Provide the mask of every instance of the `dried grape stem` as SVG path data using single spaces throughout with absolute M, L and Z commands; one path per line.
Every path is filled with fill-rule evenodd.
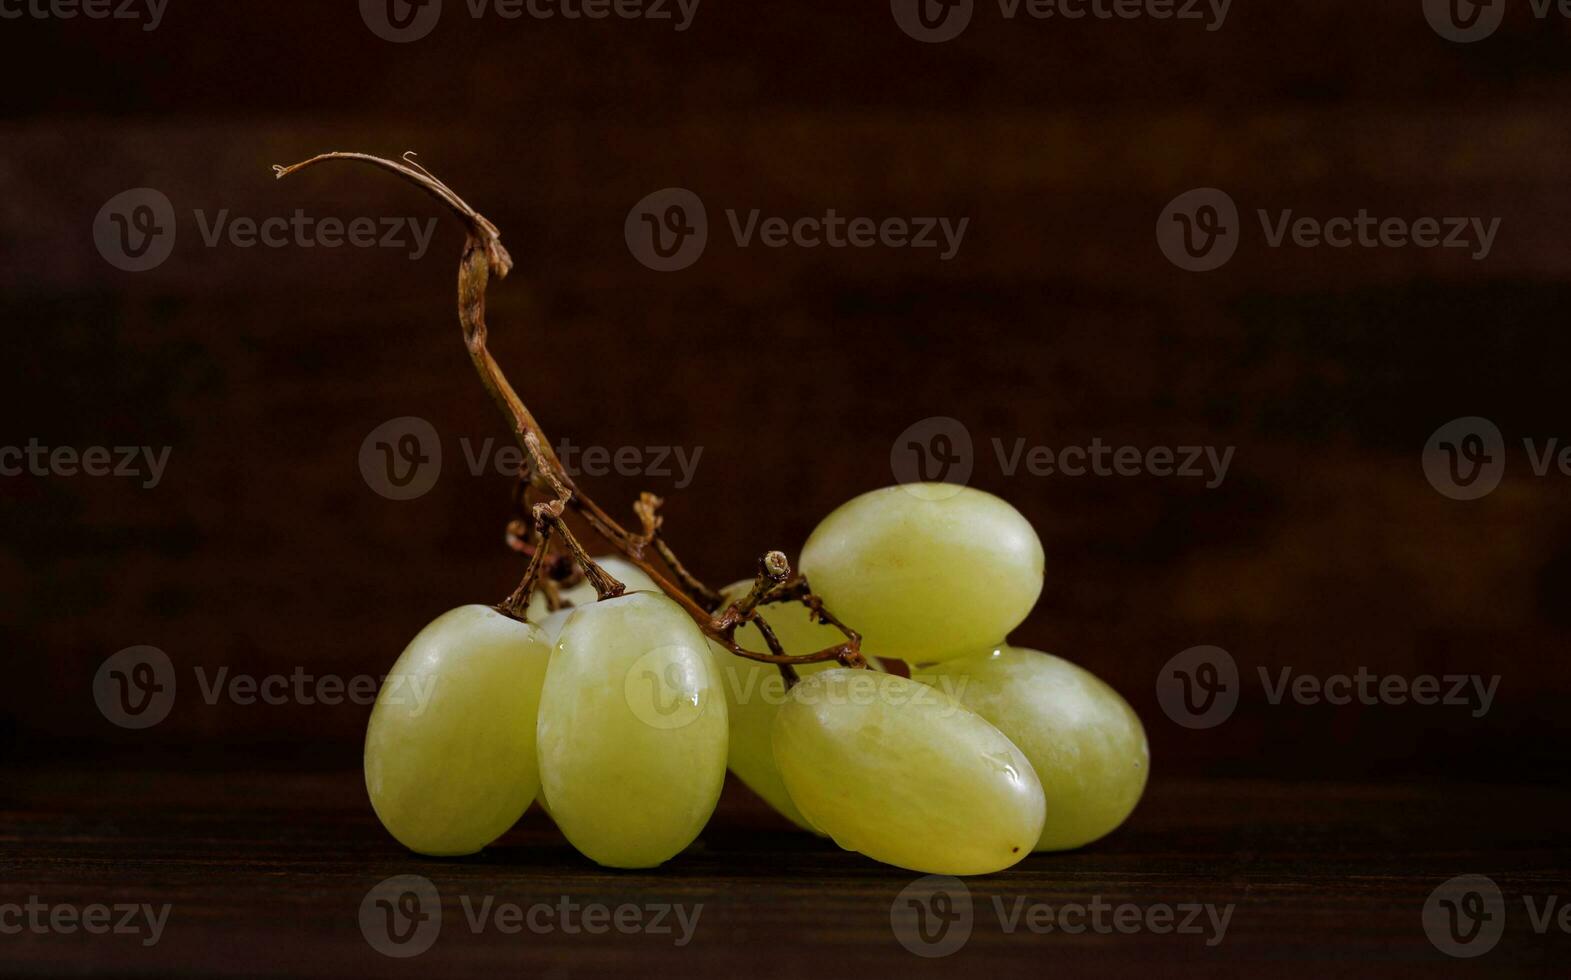
M 539 529 L 534 552 L 530 560 L 523 578 L 514 593 L 497 607 L 498 611 L 516 620 L 527 621 L 526 613 L 542 568 L 549 550 L 550 539 L 554 529 L 552 525 L 547 524 Z
M 500 230 L 406 152 L 402 163 L 362 153 L 329 152 L 292 165 L 272 168 L 279 179 L 321 162 L 332 160 L 356 161 L 387 170 L 430 193 L 449 208 L 468 230 L 460 262 L 458 287 L 459 315 L 466 345 L 480 380 L 514 428 L 515 437 L 534 461 L 531 483 L 555 499 L 535 507 L 536 520 L 548 520 L 567 543 L 602 598 L 621 594 L 622 584 L 602 571 L 571 535 L 561 517 L 564 507 L 583 515 L 591 527 L 689 613 L 709 637 L 737 656 L 762 662 L 785 664 L 838 661 L 847 666 L 866 667 L 857 634 L 840 626 L 849 642 L 800 656 L 748 651 L 735 643 L 734 632 L 741 619 L 733 615 L 735 606 L 715 617 L 701 602 L 713 601 L 715 607 L 723 600 L 684 569 L 658 537 L 658 522 L 642 536 L 628 531 L 579 490 L 536 421 L 486 346 L 485 299 L 491 277 L 506 278 L 514 262 L 500 240 Z M 686 587 L 672 584 L 643 554 L 650 542 Z M 752 608 L 752 620 L 767 628 Z M 824 616 L 820 599 L 814 610 Z

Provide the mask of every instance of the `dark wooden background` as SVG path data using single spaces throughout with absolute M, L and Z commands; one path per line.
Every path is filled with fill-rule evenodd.
M 435 216 L 418 193 L 370 171 L 325 170 L 274 183 L 268 167 L 324 149 L 413 150 L 501 226 L 520 267 L 492 296 L 495 348 L 552 436 L 582 445 L 703 447 L 693 485 L 612 476 L 589 484 L 618 514 L 643 486 L 668 494 L 669 534 L 699 572 L 717 583 L 744 576 L 762 548 L 794 549 L 839 501 L 890 481 L 889 445 L 917 419 L 948 414 L 966 422 L 979 446 L 975 483 L 1011 499 L 1038 526 L 1048 554 L 1047 589 L 1018 638 L 1088 665 L 1122 689 L 1149 722 L 1158 772 L 1541 776 L 1559 751 L 1554 725 L 1571 685 L 1565 656 L 1571 528 L 1566 479 L 1530 477 L 1519 449 L 1500 491 L 1465 504 L 1432 491 L 1418 463 L 1428 433 L 1454 416 L 1485 414 L 1512 440 L 1571 436 L 1565 389 L 1568 247 L 1566 26 L 1514 15 L 1490 41 L 1464 48 L 1436 37 L 1414 3 L 1235 6 L 1222 30 L 1148 22 L 1006 22 L 985 5 L 958 41 L 920 46 L 898 31 L 884 6 L 704 4 L 687 33 L 641 22 L 473 21 L 454 12 L 424 42 L 395 46 L 372 36 L 351 4 L 176 4 L 147 35 L 113 22 L 10 22 L 0 65 L 0 233 L 7 444 L 172 446 L 168 476 L 155 492 L 112 479 L 4 479 L 0 630 L 14 666 L 2 717 L 25 754 L 214 750 L 265 742 L 291 760 L 353 761 L 365 710 L 180 704 L 157 730 L 125 734 L 102 722 L 86 692 L 102 658 L 134 643 L 162 647 L 184 671 L 380 673 L 420 625 L 447 607 L 505 595 L 519 568 L 499 544 L 509 482 L 465 472 L 457 441 L 506 435 L 468 367 L 452 311 L 457 229 L 444 223 L 421 262 L 385 250 L 205 247 L 191 213 Z M 1180 190 L 1224 187 L 1241 206 L 1335 214 L 1500 216 L 1502 230 L 1487 262 L 1455 252 L 1264 249 L 1257 228 L 1231 264 L 1206 276 L 1179 271 L 1154 246 L 1154 218 Z M 1245 671 L 1501 674 L 1497 705 L 1482 723 L 1455 709 L 1272 708 L 1256 695 L 1223 730 L 1192 735 L 1166 723 L 1154 701 L 1156 669 L 1196 643 L 1226 647 Z M 696 267 L 662 276 L 635 263 L 621 236 L 625 213 L 644 194 L 672 184 L 696 191 L 719 226 L 725 206 L 787 214 L 939 214 L 972 219 L 961 253 L 735 248 L 720 231 Z M 1228 481 L 1004 476 L 985 447 L 991 437 L 1041 444 L 1237 445 Z M 175 254 L 157 271 L 122 274 L 96 254 L 89 226 L 105 199 L 144 184 L 164 190 L 182 216 Z M 428 418 L 445 439 L 448 471 L 428 496 L 394 503 L 372 493 L 356 470 L 361 439 L 379 423 L 404 414 Z
M 1049 559 L 1043 599 L 1016 639 L 1084 663 L 1123 691 L 1148 723 L 1156 784 L 1181 777 L 1562 782 L 1571 560 L 1571 478 L 1530 476 L 1519 440 L 1571 437 L 1566 397 L 1571 25 L 1515 3 L 1495 38 L 1461 47 L 1430 31 L 1418 2 L 1236 3 L 1218 32 L 1192 23 L 1004 20 L 986 3 L 960 40 L 921 46 L 897 30 L 885 4 L 703 2 L 690 31 L 645 22 L 473 21 L 456 1 L 427 40 L 394 46 L 369 32 L 352 3 L 174 0 L 157 32 L 118 22 L 9 20 L 0 25 L 0 344 L 3 444 L 171 446 L 169 472 L 155 491 L 117 479 L 0 478 L 1 743 L 8 768 L 341 771 L 352 788 L 367 708 L 204 704 L 190 673 L 379 675 L 422 624 L 455 604 L 500 599 L 522 569 L 501 544 L 510 482 L 464 472 L 458 441 L 506 435 L 467 364 L 452 308 L 459 231 L 445 222 L 420 262 L 391 250 L 205 247 L 191 213 L 435 216 L 418 193 L 371 171 L 325 169 L 275 183 L 268 167 L 332 148 L 420 156 L 500 227 L 519 267 L 491 296 L 494 348 L 552 437 L 582 445 L 703 447 L 694 484 L 612 476 L 587 483 L 617 513 L 644 487 L 666 494 L 670 539 L 715 584 L 745 575 L 763 548 L 796 549 L 820 516 L 850 496 L 888 483 L 895 435 L 926 416 L 959 417 L 979 444 L 975 484 L 1012 500 L 1038 527 Z M 1252 684 L 1232 721 L 1210 732 L 1179 729 L 1156 706 L 1157 668 L 1197 643 L 1224 646 L 1246 671 L 1500 674 L 1494 709 L 1270 706 Z M 971 221 L 953 262 L 919 250 L 736 249 L 722 231 L 727 206 L 783 214 L 944 215 Z M 1253 209 L 1320 215 L 1500 217 L 1494 253 L 1264 248 Z M 1004 476 L 985 447 L 992 437 L 1033 444 L 1236 445 L 1227 481 Z M 1229 266 L 1204 276 L 1177 270 L 1156 248 L 1153 223 L 1171 197 L 1199 185 L 1227 189 L 1246 214 L 1247 241 Z M 1424 481 L 1419 454 L 1435 427 L 1463 414 L 1493 418 L 1514 449 L 1502 488 L 1476 503 L 1446 500 Z M 98 715 L 89 686 L 104 657 L 138 643 L 163 648 L 183 672 L 181 700 L 156 729 L 124 732 Z M 621 231 L 631 204 L 667 185 L 698 192 L 717 232 L 696 267 L 662 276 L 634 262 Z M 166 192 L 181 218 L 174 256 L 151 273 L 120 273 L 96 253 L 90 224 L 106 199 L 139 185 Z M 442 433 L 448 468 L 429 495 L 396 503 L 372 493 L 356 468 L 361 440 L 385 419 L 425 417 Z

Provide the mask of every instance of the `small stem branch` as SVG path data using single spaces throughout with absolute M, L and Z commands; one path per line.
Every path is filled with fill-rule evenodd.
M 547 527 L 552 528 L 560 535 L 573 559 L 583 571 L 587 579 L 595 589 L 598 599 L 603 600 L 620 596 L 626 592 L 625 585 L 605 571 L 587 552 L 567 526 L 562 516 L 562 505 L 559 500 L 535 505 L 536 518 Z
M 501 604 L 497 607 L 498 611 L 516 620 L 527 621 L 527 611 L 535 587 L 549 551 L 549 546 L 554 528 L 548 524 L 539 529 L 534 552 L 530 559 L 524 575 L 516 590 Z

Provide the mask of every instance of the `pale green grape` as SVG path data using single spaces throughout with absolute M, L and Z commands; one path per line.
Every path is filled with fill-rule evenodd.
M 710 647 L 726 696 L 730 729 L 728 767 L 739 779 L 777 811 L 803 828 L 817 833 L 790 799 L 775 763 L 771 741 L 773 721 L 787 694 L 782 676 L 776 665 L 740 658 L 712 641 Z M 787 655 L 803 655 L 842 644 L 846 639 L 838 629 L 816 622 L 805 605 L 793 602 L 767 605 L 759 608 Z M 764 654 L 771 651 L 758 628 L 750 623 L 739 627 L 734 638 L 741 647 Z M 834 660 L 821 663 L 795 665 L 799 678 L 838 666 Z M 727 604 L 745 595 L 751 583 L 743 580 L 722 590 Z M 878 671 L 883 669 L 875 660 L 870 662 Z
M 586 581 L 562 592 L 560 597 L 569 604 L 555 611 L 548 611 L 543 594 L 538 590 L 532 595 L 527 615 L 530 621 L 538 623 L 554 645 L 568 619 L 577 608 L 597 601 L 597 595 L 592 585 Z M 601 556 L 594 561 L 626 586 L 628 592 L 639 591 L 659 592 L 658 588 L 650 577 L 635 565 L 618 556 Z M 550 811 L 543 794 L 538 799 L 541 809 L 550 817 Z
M 645 572 L 624 558 L 616 555 L 595 557 L 594 562 L 625 585 L 627 592 L 641 591 L 660 592 L 658 586 Z M 561 590 L 560 595 L 565 607 L 579 607 L 589 605 L 597 600 L 597 594 L 592 584 L 585 580 L 572 587 Z M 526 616 L 530 622 L 543 624 L 550 612 L 543 592 L 537 589 L 531 597 Z
M 804 816 L 841 846 L 895 866 L 924 873 L 958 875 L 983 874 L 1005 869 L 1025 857 L 1041 834 L 1045 804 L 1042 788 L 1027 758 L 999 730 L 937 689 L 898 676 L 841 668 L 818 673 L 794 687 L 773 723 L 773 748 L 784 784 Z
M 559 637 L 563 627 L 572 614 L 576 611 L 577 607 L 566 606 L 553 612 L 548 613 L 539 620 L 539 624 L 553 644 Z
M 627 868 L 653 867 L 678 853 L 696 838 L 716 805 L 723 784 L 727 746 L 727 705 L 713 678 L 704 635 L 677 604 L 662 594 L 634 592 L 581 607 L 567 619 L 552 655 L 541 700 L 538 730 L 542 791 L 556 825 L 579 851 L 604 866 Z
M 997 643 L 1026 617 L 1042 590 L 1045 557 L 1039 538 L 1024 517 L 1005 501 L 979 490 L 946 484 L 908 484 L 869 492 L 846 503 L 819 523 L 802 550 L 800 566 L 812 586 L 838 618 L 857 629 L 864 637 L 863 652 L 925 664 L 971 654 Z
M 1137 715 L 1117 692 L 1087 671 L 1060 658 L 1031 650 L 1006 647 L 988 654 L 948 661 L 920 671 L 916 679 L 943 689 L 1000 729 L 1026 754 L 1041 781 L 1048 803 L 1048 815 L 1035 850 L 1061 850 L 1081 846 L 1108 834 L 1125 820 L 1141 798 L 1149 772 L 1149 752 L 1145 732 Z
M 454 609 L 425 626 L 401 655 L 381 688 L 368 725 L 364 754 L 365 782 L 375 811 L 386 829 L 405 846 L 419 853 L 440 856 L 474 854 L 516 823 L 539 789 L 535 721 L 551 648 L 540 628 L 510 618 L 487 606 L 473 605 Z

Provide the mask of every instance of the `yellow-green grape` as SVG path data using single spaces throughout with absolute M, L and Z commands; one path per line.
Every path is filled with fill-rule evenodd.
M 1129 816 L 1141 797 L 1149 772 L 1149 751 L 1145 732 L 1137 715 L 1117 692 L 1086 670 L 1060 658 L 1031 650 L 1005 647 L 988 654 L 949 661 L 920 671 L 916 678 L 950 694 L 1005 733 L 1028 756 L 1041 782 L 1048 802 L 1048 815 L 1035 850 L 1062 850 L 1081 846 L 1109 834 Z
M 566 606 L 555 611 L 547 613 L 539 620 L 539 624 L 553 644 L 559 637 L 563 627 L 572 614 L 576 611 L 577 607 Z
M 552 655 L 541 700 L 538 730 L 542 791 L 556 825 L 579 851 L 605 867 L 651 868 L 677 854 L 697 837 L 716 805 L 723 784 L 727 749 L 726 699 L 716 687 L 704 636 L 680 606 L 662 594 L 634 592 L 580 607 L 566 621 Z
M 907 484 L 869 492 L 844 504 L 819 523 L 802 550 L 800 566 L 814 590 L 839 619 L 857 629 L 864 637 L 863 652 L 922 664 L 968 655 L 997 643 L 1026 617 L 1042 590 L 1045 557 L 1040 540 L 1026 519 L 1005 500 L 978 490 L 946 484 Z
M 624 584 L 627 592 L 641 591 L 660 592 L 658 586 L 643 570 L 620 556 L 613 555 L 593 558 L 595 562 L 609 574 Z M 561 591 L 560 596 L 565 608 L 587 606 L 597 600 L 597 594 L 592 584 L 586 580 Z M 537 589 L 531 597 L 527 612 L 527 619 L 531 622 L 543 625 L 550 612 L 543 592 Z
M 452 609 L 426 626 L 402 653 L 380 690 L 368 727 L 364 753 L 365 780 L 372 804 L 383 825 L 400 843 L 419 853 L 438 856 L 474 854 L 512 827 L 539 790 L 536 745 L 536 714 L 552 647 L 541 629 L 479 604 Z
M 771 739 L 774 717 L 787 696 L 784 681 L 777 666 L 738 657 L 711 641 L 710 647 L 726 697 L 730 724 L 728 767 L 749 788 L 780 813 L 804 829 L 819 833 L 802 815 L 786 791 L 774 759 Z M 816 622 L 805 605 L 794 602 L 765 605 L 758 609 L 788 655 L 803 655 L 845 643 L 845 637 L 838 629 Z M 740 647 L 766 654 L 771 651 L 758 627 L 750 623 L 737 628 L 734 639 Z M 834 660 L 821 663 L 795 665 L 799 678 L 839 666 Z M 752 583 L 743 580 L 722 590 L 727 605 L 744 595 Z M 874 660 L 869 663 L 880 672 L 883 668 Z
M 817 673 L 794 687 L 774 721 L 773 746 L 784 784 L 805 817 L 842 847 L 895 866 L 924 873 L 956 875 L 985 874 L 1008 868 L 1029 853 L 1040 835 L 1046 809 L 1042 788 L 1026 756 L 999 730 L 939 690 L 893 675 L 841 668 Z

